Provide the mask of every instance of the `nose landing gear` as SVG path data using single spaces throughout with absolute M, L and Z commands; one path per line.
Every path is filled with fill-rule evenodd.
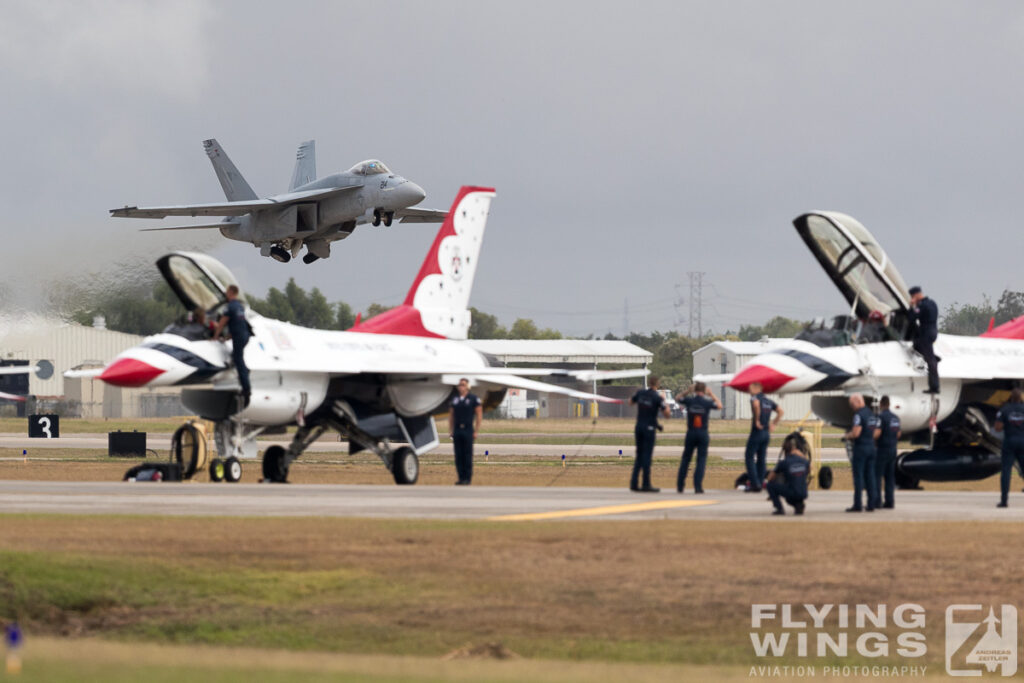
M 378 208 L 374 210 L 372 224 L 374 227 L 379 226 L 383 223 L 384 226 L 389 227 L 392 225 L 394 218 L 394 211 L 388 211 Z
M 283 248 L 279 246 L 273 246 L 270 251 L 270 256 L 275 260 L 282 263 L 288 263 L 291 259 L 291 254 Z

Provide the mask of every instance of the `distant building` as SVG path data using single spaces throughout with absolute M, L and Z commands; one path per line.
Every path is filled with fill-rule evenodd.
M 770 351 L 792 341 L 791 339 L 766 339 L 754 342 L 734 341 L 715 341 L 693 352 L 694 375 L 703 374 L 734 374 L 756 356 L 762 353 Z M 727 419 L 751 419 L 751 414 L 748 394 L 723 387 L 723 382 L 709 383 L 709 388 L 722 399 L 723 405 L 722 418 Z M 810 412 L 811 394 L 788 394 L 773 397 L 781 406 L 787 419 L 799 420 Z

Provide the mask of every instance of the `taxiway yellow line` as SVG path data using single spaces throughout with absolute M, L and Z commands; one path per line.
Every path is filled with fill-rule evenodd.
M 590 516 L 611 515 L 625 513 L 697 506 L 713 504 L 719 502 L 714 500 L 672 500 L 668 501 L 655 501 L 649 502 L 563 510 L 546 512 L 514 514 L 489 517 L 486 521 L 527 521 Z

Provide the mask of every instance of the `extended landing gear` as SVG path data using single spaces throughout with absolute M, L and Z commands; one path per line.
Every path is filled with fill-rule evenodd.
M 270 256 L 275 260 L 282 263 L 288 263 L 291 259 L 291 253 L 280 246 L 275 246 L 270 249 Z
M 381 209 L 375 209 L 373 215 L 372 226 L 381 226 L 382 222 L 384 226 L 389 227 L 392 225 L 394 218 L 394 211 L 385 211 Z
M 418 456 L 412 448 L 403 446 L 393 450 L 387 440 L 381 440 L 360 428 L 358 418 L 350 406 L 344 401 L 335 401 L 329 414 L 319 418 L 317 424 L 307 424 L 299 427 L 287 449 L 275 445 L 266 449 L 263 456 L 262 467 L 264 481 L 274 483 L 285 483 L 292 463 L 328 429 L 333 429 L 356 446 L 355 450 L 364 449 L 375 453 L 392 474 L 396 484 L 411 485 L 417 483 L 419 472 Z
M 318 260 L 320 257 L 316 255 L 311 253 L 307 253 L 302 258 L 303 262 L 308 265 Z

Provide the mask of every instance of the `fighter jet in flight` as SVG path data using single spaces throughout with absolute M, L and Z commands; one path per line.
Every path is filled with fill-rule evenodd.
M 216 448 L 225 462 L 215 463 L 235 482 L 240 474 L 239 457 L 256 457 L 256 437 L 264 432 L 279 433 L 292 424 L 298 427 L 289 447 L 270 446 L 262 458 L 264 480 L 285 482 L 290 464 L 329 428 L 348 438 L 351 452 L 367 449 L 379 455 L 398 484 L 414 484 L 419 474 L 418 456 L 439 444 L 433 415 L 445 413 L 454 388 L 463 376 L 474 384 L 488 410 L 499 405 L 508 387 L 525 388 L 616 404 L 617 400 L 527 378 L 531 376 L 557 376 L 589 381 L 646 375 L 646 370 L 610 371 L 571 371 L 547 368 L 509 368 L 494 366 L 489 358 L 464 343 L 470 323 L 469 299 L 494 190 L 464 186 L 455 200 L 402 305 L 357 324 L 346 332 L 314 330 L 265 318 L 249 310 L 246 315 L 255 335 L 243 351 L 252 386 L 250 402 L 244 402 L 227 344 L 209 339 L 203 325 L 175 324 L 121 354 L 103 369 L 98 378 L 115 386 L 140 387 L 183 385 L 182 402 L 191 411 L 215 423 Z M 202 308 L 210 319 L 226 306 L 226 287 L 237 283 L 221 262 L 202 254 L 173 253 L 158 259 L 157 266 L 187 312 Z
M 1000 471 L 1000 436 L 992 428 L 998 408 L 1006 401 L 1012 388 L 1024 381 L 1024 316 L 989 330 L 979 337 L 940 334 L 934 348 L 941 360 L 939 367 L 941 394 L 926 394 L 927 378 L 923 359 L 911 349 L 910 298 L 906 284 L 875 238 L 854 218 L 837 212 L 811 212 L 793 220 L 798 233 L 850 305 L 850 314 L 836 317 L 830 325 L 814 322 L 794 339 L 753 358 L 734 375 L 704 375 L 703 381 L 723 381 L 734 390 L 747 391 L 755 381 L 768 393 L 812 393 L 811 408 L 818 417 L 834 425 L 849 429 L 853 415 L 847 396 L 862 392 L 870 404 L 889 394 L 893 412 L 901 418 L 904 435 L 923 448 L 899 455 L 896 474 L 902 486 L 915 487 L 920 480 L 951 481 L 983 479 Z
M 150 228 L 143 231 L 165 230 L 217 229 L 228 239 L 249 242 L 260 248 L 261 254 L 284 263 L 298 256 L 303 246 L 307 249 L 302 261 L 307 264 L 329 256 L 331 242 L 347 238 L 358 224 L 390 226 L 395 219 L 404 222 L 442 222 L 446 214 L 442 211 L 412 208 L 424 199 L 425 193 L 418 185 L 393 173 L 379 160 L 364 161 L 343 172 L 316 179 L 314 140 L 306 141 L 299 146 L 295 168 L 287 192 L 262 199 L 258 197 L 214 138 L 203 143 L 228 201 L 223 203 L 147 207 L 127 206 L 109 211 L 113 217 L 147 218 L 164 218 L 168 216 L 224 216 L 218 223 L 162 228 Z

